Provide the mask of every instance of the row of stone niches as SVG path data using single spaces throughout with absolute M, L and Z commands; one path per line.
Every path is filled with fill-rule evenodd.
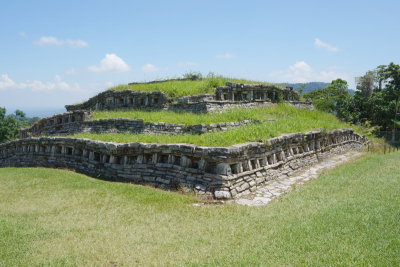
M 162 104 L 161 102 L 160 104 L 160 96 L 158 95 L 142 95 L 144 96 L 132 97 L 134 96 L 112 97 L 107 97 L 104 102 L 97 102 L 94 108 L 98 110 L 108 107 L 129 106 L 156 106 Z
M 243 173 L 249 171 L 256 170 L 290 160 L 296 156 L 300 156 L 305 153 L 318 152 L 322 150 L 328 149 L 328 147 L 333 146 L 340 145 L 349 142 L 361 142 L 361 137 L 357 135 L 347 135 L 345 136 L 338 136 L 334 138 L 328 138 L 326 139 L 313 141 L 296 146 L 292 146 L 286 149 L 279 150 L 273 153 L 267 154 L 266 153 L 265 157 L 249 159 L 250 160 L 241 161 L 235 164 L 230 164 L 227 170 L 226 175 L 235 175 Z
M 52 117 L 46 118 L 44 118 L 35 123 L 29 128 L 24 128 L 19 130 L 20 134 L 20 138 L 24 138 L 28 137 L 29 133 L 33 133 L 42 131 L 45 128 L 55 127 L 55 129 L 69 123 L 75 123 L 82 122 L 87 120 L 87 118 L 91 116 L 91 112 L 87 111 L 76 111 L 72 112 L 56 115 Z
M 207 162 L 203 159 L 198 157 L 192 157 L 184 155 L 180 155 L 156 153 L 146 153 L 135 155 L 116 155 L 109 153 L 96 152 L 96 151 L 89 149 L 85 149 L 62 145 L 38 145 L 27 145 L 17 146 L 12 149 L 0 149 L 0 158 L 6 158 L 10 155 L 21 153 L 32 153 L 54 157 L 76 157 L 80 159 L 87 159 L 99 163 L 110 164 L 114 164 L 126 166 L 138 164 L 166 164 L 180 166 L 185 168 L 189 168 L 212 174 L 216 174 L 216 162 Z
M 15 147 L 16 153 L 30 153 L 49 154 L 54 157 L 61 156 L 67 156 L 83 158 L 94 161 L 98 163 L 123 165 L 124 166 L 139 164 L 166 164 L 180 166 L 184 168 L 190 168 L 206 173 L 222 175 L 237 175 L 248 171 L 252 171 L 282 162 L 290 159 L 294 156 L 309 152 L 317 152 L 331 145 L 337 145 L 349 141 L 360 141 L 360 136 L 356 135 L 348 135 L 321 140 L 313 141 L 296 146 L 292 146 L 284 150 L 267 153 L 261 157 L 243 160 L 233 163 L 215 162 L 207 161 L 203 158 L 183 155 L 166 154 L 158 153 L 145 153 L 138 155 L 114 155 L 110 153 L 102 153 L 77 147 L 61 145 L 24 145 Z M 13 151 L 2 149 L 0 155 L 4 158 Z
M 223 101 L 267 101 L 276 102 L 277 100 L 277 95 L 276 91 L 272 91 L 268 92 L 264 91 L 256 91 L 244 92 L 238 91 L 240 92 L 219 92 L 217 95 L 216 100 Z M 296 101 L 299 99 L 297 98 L 291 94 L 287 93 L 283 93 L 283 100 L 286 101 Z
M 85 117 L 83 115 L 79 114 L 68 114 L 70 115 L 58 116 L 53 119 L 49 119 L 45 121 L 45 125 L 43 126 L 51 126 L 64 124 L 69 123 L 84 121 L 85 119 Z M 36 130 L 35 128 L 34 130 Z

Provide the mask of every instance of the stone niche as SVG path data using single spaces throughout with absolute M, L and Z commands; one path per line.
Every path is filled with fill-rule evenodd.
M 230 83 L 226 83 L 226 86 L 216 88 L 216 100 L 223 101 L 232 101 L 236 102 L 245 101 L 263 101 L 278 102 L 280 94 L 281 96 L 281 100 L 286 101 L 299 101 L 300 96 L 299 96 L 298 92 L 294 91 L 292 87 L 287 87 L 283 89 L 272 85 L 261 85 L 263 84 L 256 85 L 242 84 Z
M 62 132 L 62 129 L 67 125 L 75 124 L 79 124 L 83 122 L 92 117 L 91 112 L 84 110 L 75 110 L 77 111 L 67 112 L 62 114 L 58 114 L 51 117 L 44 118 L 34 123 L 31 127 L 19 130 L 20 138 L 26 138 L 32 136 L 38 136 L 44 133 L 51 132 Z
M 369 141 L 361 135 L 354 133 L 352 129 L 341 129 L 328 132 L 318 131 L 290 134 L 270 139 L 264 143 L 254 142 L 235 145 L 228 147 L 205 147 L 187 144 L 160 144 L 132 143 L 120 144 L 80 139 L 56 137 L 27 138 L 0 144 L 0 167 L 43 167 L 72 169 L 91 176 L 116 181 L 121 181 L 152 185 L 164 188 L 176 189 L 183 187 L 190 188 L 202 195 L 217 198 L 230 198 L 247 193 L 266 182 L 275 178 L 289 175 L 332 154 L 339 153 L 349 150 L 363 149 Z
M 20 139 L 31 137 L 45 136 L 62 136 L 85 132 L 104 133 L 126 132 L 133 133 L 166 134 L 203 134 L 209 132 L 222 131 L 255 123 L 259 123 L 259 121 L 246 120 L 234 122 L 225 122 L 210 124 L 197 124 L 193 125 L 179 124 L 160 122 L 146 122 L 142 119 L 124 119 L 122 118 L 110 119 L 90 120 L 92 113 L 88 111 L 73 111 L 42 119 L 30 127 L 19 130 Z
M 256 85 L 229 83 L 225 86 L 216 88 L 215 94 L 198 95 L 175 98 L 168 99 L 164 93 L 158 91 L 148 92 L 141 92 L 130 90 L 117 91 L 115 90 L 109 90 L 101 93 L 80 104 L 70 105 L 65 106 L 67 111 L 84 110 L 105 110 L 128 109 L 140 109 L 149 110 L 166 109 L 171 111 L 203 113 L 221 111 L 226 109 L 242 107 L 249 108 L 261 105 L 283 101 L 300 108 L 304 108 L 313 109 L 312 102 L 299 102 L 299 94 L 290 87 L 281 88 L 271 85 L 264 85 L 260 84 Z
M 119 91 L 113 90 L 108 90 L 99 94 L 80 104 L 72 105 L 68 105 L 64 107 L 68 110 L 66 111 L 85 110 L 103 110 L 126 109 L 161 109 L 165 107 L 167 103 L 167 99 L 166 95 L 161 92 L 157 91 L 149 92 L 140 92 L 129 90 L 123 90 Z

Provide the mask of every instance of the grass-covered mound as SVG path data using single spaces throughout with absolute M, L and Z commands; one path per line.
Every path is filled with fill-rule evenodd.
M 119 85 L 111 88 L 108 90 L 132 90 L 145 92 L 150 91 L 160 91 L 164 93 L 169 97 L 177 97 L 197 95 L 204 94 L 215 94 L 215 88 L 221 86 L 225 86 L 225 82 L 232 82 L 246 84 L 272 84 L 270 83 L 262 82 L 239 79 L 235 79 L 223 77 L 217 76 L 219 77 L 214 77 L 206 78 L 199 80 L 169 80 L 152 83 L 140 83 L 128 85 Z M 281 85 L 277 85 L 278 87 L 282 87 Z
M 146 121 L 194 124 L 199 123 L 212 123 L 226 121 L 238 121 L 246 119 L 254 119 L 261 120 L 265 118 L 274 118 L 278 121 L 266 121 L 256 124 L 241 127 L 222 132 L 216 132 L 199 135 L 188 134 L 182 135 L 165 135 L 143 134 L 121 133 L 84 133 L 73 135 L 75 137 L 122 143 L 129 142 L 172 143 L 188 143 L 206 146 L 226 146 L 246 142 L 265 140 L 286 133 L 302 132 L 319 129 L 331 130 L 341 128 L 348 128 L 353 126 L 338 120 L 334 115 L 323 112 L 299 109 L 285 104 L 275 106 L 253 109 L 237 109 L 218 114 L 219 113 L 204 114 L 182 113 L 176 113 L 164 111 L 156 112 L 143 112 L 139 111 L 125 112 L 95 112 L 95 118 L 108 118 L 112 117 L 117 118 L 123 117 L 136 118 L 142 118 Z M 362 128 L 358 127 L 355 129 L 360 133 L 365 133 Z
M 111 183 L 93 179 L 73 172 L 39 168 L 14 168 L 0 169 L 0 266 L 232 266 L 398 266 L 400 262 L 400 164 L 400 152 L 386 155 L 372 155 L 354 163 L 327 172 L 318 179 L 309 182 L 282 199 L 262 207 L 250 207 L 231 205 L 208 207 L 196 207 L 189 205 L 196 201 L 193 197 L 130 184 Z

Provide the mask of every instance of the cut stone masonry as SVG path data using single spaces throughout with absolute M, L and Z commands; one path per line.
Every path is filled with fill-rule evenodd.
M 299 100 L 299 94 L 290 87 L 284 89 L 270 85 L 253 85 L 230 83 L 226 83 L 226 86 L 216 88 L 216 93 L 213 95 L 200 95 L 168 99 L 164 93 L 158 91 L 150 92 L 139 92 L 131 90 L 125 90 L 121 91 L 115 90 L 109 90 L 101 93 L 80 104 L 65 106 L 67 111 L 86 110 L 104 110 L 127 109 L 146 109 L 151 110 L 162 109 L 174 111 L 178 111 L 200 113 L 216 112 L 232 108 L 244 107 L 248 108 L 260 106 L 269 106 L 273 103 L 283 101 L 300 108 L 314 109 L 310 101 L 303 102 Z
M 166 95 L 158 91 L 150 92 L 139 92 L 131 90 L 108 90 L 99 94 L 80 104 L 70 105 L 66 105 L 65 107 L 67 111 L 86 110 L 103 110 L 126 109 L 162 109 L 166 105 L 167 101 Z
M 173 189 L 188 188 L 204 196 L 219 199 L 226 199 L 238 197 L 248 194 L 269 181 L 287 176 L 329 156 L 351 150 L 362 150 L 369 140 L 350 129 L 341 129 L 328 132 L 321 131 L 287 134 L 261 142 L 252 142 L 225 147 L 206 147 L 187 144 L 165 144 L 131 143 L 120 144 L 83 139 L 63 137 L 31 137 L 47 135 L 68 135 L 81 132 L 105 132 L 160 133 L 176 134 L 191 133 L 201 134 L 212 131 L 221 131 L 231 128 L 258 122 L 248 120 L 239 122 L 190 125 L 166 123 L 149 123 L 139 119 L 113 119 L 91 120 L 91 110 L 140 109 L 156 110 L 160 109 L 200 113 L 219 112 L 227 109 L 240 107 L 249 108 L 274 105 L 282 101 L 299 108 L 313 109 L 312 103 L 299 101 L 299 95 L 291 88 L 282 89 L 275 86 L 226 83 L 226 87 L 217 87 L 215 95 L 201 95 L 169 99 L 161 92 L 138 92 L 130 90 L 118 91 L 105 91 L 80 104 L 65 106 L 69 112 L 40 120 L 29 128 L 20 130 L 21 139 L 0 144 L 0 167 L 43 167 L 72 169 L 90 176 L 109 180 L 138 183 Z
M 88 120 L 93 117 L 91 111 L 74 111 L 56 115 L 48 118 L 43 118 L 30 127 L 19 131 L 20 138 L 36 137 L 41 136 L 68 135 L 85 132 L 93 132 L 97 133 L 108 132 L 122 132 L 139 133 L 162 134 L 203 134 L 208 132 L 223 131 L 234 128 L 255 123 L 259 123 L 259 121 L 246 120 L 235 122 L 225 122 L 210 124 L 199 124 L 191 125 L 160 122 L 153 123 L 151 122 L 146 122 L 142 119 L 122 119 L 124 118 L 112 119 Z
M 269 180 L 288 175 L 332 154 L 361 149 L 370 141 L 356 133 L 351 129 L 342 129 L 328 132 L 318 131 L 303 133 L 288 134 L 268 140 L 264 143 L 254 142 L 235 145 L 228 147 L 205 147 L 187 144 L 160 144 L 132 143 L 120 144 L 96 141 L 84 139 L 43 137 L 22 139 L 0 144 L 0 167 L 44 167 L 73 169 L 88 175 L 114 181 L 134 182 L 175 189 L 180 187 L 191 188 L 200 194 L 220 199 L 229 198 L 248 193 Z

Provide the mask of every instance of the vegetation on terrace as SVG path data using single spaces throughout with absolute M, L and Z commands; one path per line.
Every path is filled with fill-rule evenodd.
M 154 113 L 150 112 L 140 112 L 131 114 L 137 114 L 146 121 L 158 121 L 186 123 L 188 124 L 201 123 L 211 123 L 225 121 L 234 121 L 246 119 L 254 119 L 261 120 L 264 118 L 274 118 L 278 121 L 266 121 L 251 125 L 241 127 L 222 132 L 215 132 L 198 135 L 191 134 L 177 135 L 134 134 L 130 133 L 87 133 L 75 134 L 74 137 L 79 138 L 86 138 L 105 141 L 122 143 L 129 142 L 172 143 L 188 143 L 206 146 L 227 146 L 247 142 L 265 140 L 286 133 L 302 132 L 319 129 L 331 130 L 341 128 L 355 128 L 357 132 L 371 136 L 362 128 L 342 122 L 333 115 L 324 112 L 299 109 L 285 104 L 281 104 L 276 106 L 253 109 L 237 109 L 222 113 L 203 114 L 183 113 L 175 113 L 163 111 Z M 108 115 L 112 116 L 113 112 L 96 113 L 95 118 L 99 118 L 103 115 Z M 116 116 L 121 118 L 121 113 L 117 111 Z M 127 116 L 130 112 L 126 112 Z
M 210 77 L 204 78 L 200 80 L 170 80 L 162 81 L 154 83 L 142 83 L 123 85 L 119 85 L 108 89 L 111 90 L 132 90 L 145 92 L 150 91 L 160 91 L 164 93 L 169 97 L 177 97 L 197 95 L 204 94 L 215 94 L 215 88 L 220 86 L 224 86 L 226 82 L 232 82 L 246 84 L 266 84 L 273 85 L 270 83 L 255 81 L 240 79 L 236 79 L 219 76 L 215 76 L 211 75 Z M 284 87 L 281 85 L 275 85 L 278 87 Z
M 278 110 L 271 108 L 263 108 L 245 109 L 233 109 L 218 113 L 197 114 L 190 112 L 186 112 L 156 111 L 131 110 L 117 111 L 93 111 L 93 116 L 91 120 L 119 118 L 136 119 L 142 119 L 146 122 L 163 122 L 181 124 L 207 124 L 223 122 L 231 122 L 247 120 L 261 120 L 273 115 L 277 115 Z
M 358 161 L 324 173 L 320 178 L 309 182 L 281 199 L 266 206 L 256 208 L 236 205 L 195 207 L 189 204 L 197 201 L 194 197 L 131 184 L 110 183 L 68 171 L 39 168 L 0 168 L 0 266 L 205 266 L 398 266 L 400 262 L 400 196 L 400 152 L 383 155 L 369 155 Z

